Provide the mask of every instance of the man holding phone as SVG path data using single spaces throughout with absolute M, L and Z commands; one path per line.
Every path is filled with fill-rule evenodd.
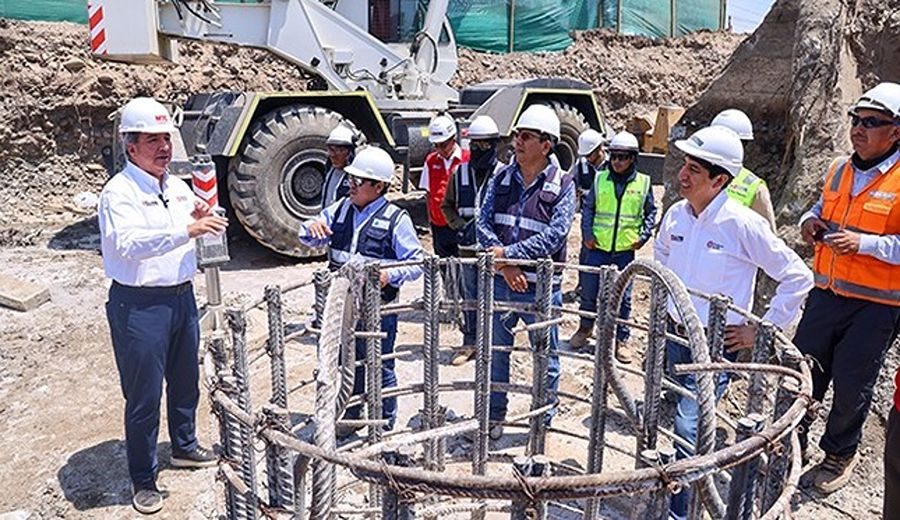
M 834 385 L 833 403 L 820 444 L 826 456 L 809 474 L 806 480 L 824 495 L 837 491 L 849 481 L 856 463 L 856 452 L 871 403 L 872 391 L 887 349 L 896 336 L 900 322 L 900 131 L 900 83 L 881 83 L 865 93 L 849 111 L 853 154 L 833 161 L 826 176 L 822 194 L 812 209 L 801 217 L 801 232 L 804 240 L 815 247 L 814 267 L 816 288 L 811 291 L 794 340 L 799 349 L 816 360 L 813 369 L 813 398 L 821 402 L 830 383 Z M 801 430 L 801 444 L 806 455 L 808 429 L 815 417 L 808 416 Z M 886 467 L 900 467 L 900 449 L 897 454 L 884 456 Z M 900 493 L 894 498 L 900 505 Z

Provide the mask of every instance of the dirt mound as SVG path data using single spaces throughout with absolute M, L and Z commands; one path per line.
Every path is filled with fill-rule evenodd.
M 483 54 L 464 49 L 460 51 L 459 70 L 454 81 L 456 87 L 498 78 L 524 78 L 553 76 L 574 78 L 593 85 L 603 109 L 615 127 L 621 128 L 630 116 L 654 112 L 659 105 L 672 103 L 684 106 L 691 105 L 717 75 L 746 35 L 704 31 L 678 38 L 658 39 L 619 35 L 607 30 L 593 30 L 575 34 L 573 45 L 562 53 L 516 53 L 504 55 Z
M 0 138 L 6 144 L 0 151 L 0 169 L 5 177 L 0 190 L 0 224 L 38 222 L 43 225 L 72 220 L 71 197 L 81 191 L 98 191 L 107 177 L 99 161 L 101 148 L 110 143 L 113 127 L 107 116 L 135 95 L 149 95 L 181 105 L 191 92 L 219 90 L 305 90 L 308 78 L 295 67 L 265 51 L 231 46 L 188 42 L 181 45 L 182 63 L 144 66 L 104 62 L 92 58 L 89 51 L 87 26 L 66 23 L 23 22 L 0 19 L 0 98 L 7 113 L 0 120 Z

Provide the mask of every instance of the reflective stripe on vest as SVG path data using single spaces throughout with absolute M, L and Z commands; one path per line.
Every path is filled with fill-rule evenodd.
M 595 191 L 595 210 L 593 222 L 593 234 L 599 250 L 610 252 L 628 251 L 639 240 L 643 217 L 644 202 L 650 188 L 650 179 L 648 175 L 638 172 L 633 180 L 627 184 L 620 200 L 616 196 L 615 185 L 608 170 L 597 172 L 594 185 Z
M 469 167 L 469 162 L 464 162 L 458 167 L 454 175 L 456 181 L 455 190 L 456 188 L 457 213 L 464 218 L 470 218 L 475 216 L 476 212 L 477 186 L 475 186 L 475 179 Z
M 856 196 L 852 195 L 854 172 L 852 164 L 846 158 L 832 161 L 823 189 L 821 218 L 830 231 L 846 230 L 875 235 L 891 235 L 900 234 L 900 162 L 894 164 L 891 169 L 877 177 Z M 900 307 L 900 266 L 890 264 L 870 255 L 858 254 L 836 255 L 830 247 L 820 242 L 815 245 L 814 269 L 816 285 L 840 295 Z
M 733 200 L 747 207 L 751 206 L 760 187 L 766 183 L 747 168 L 742 168 L 738 174 L 729 185 L 726 190 L 727 195 Z

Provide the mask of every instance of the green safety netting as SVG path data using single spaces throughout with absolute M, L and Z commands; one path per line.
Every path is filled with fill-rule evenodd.
M 448 15 L 459 45 L 477 50 L 496 52 L 523 51 L 556 51 L 564 49 L 571 44 L 570 31 L 600 27 L 618 29 L 621 33 L 657 37 L 681 35 L 704 28 L 711 29 L 719 28 L 724 2 L 718 0 L 451 0 Z M 87 22 L 87 0 L 0 0 L 0 17 L 33 20 Z M 417 3 L 423 0 L 400 0 L 404 5 Z
M 69 21 L 81 23 L 87 23 L 87 0 L 0 0 L 0 17 L 27 20 L 60 21 Z

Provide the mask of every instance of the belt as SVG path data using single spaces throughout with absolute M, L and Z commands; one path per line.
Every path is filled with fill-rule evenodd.
M 122 284 L 114 280 L 112 286 L 120 290 L 124 290 L 128 292 L 150 295 L 180 295 L 192 291 L 192 281 L 187 281 L 177 285 L 169 286 L 133 286 Z

